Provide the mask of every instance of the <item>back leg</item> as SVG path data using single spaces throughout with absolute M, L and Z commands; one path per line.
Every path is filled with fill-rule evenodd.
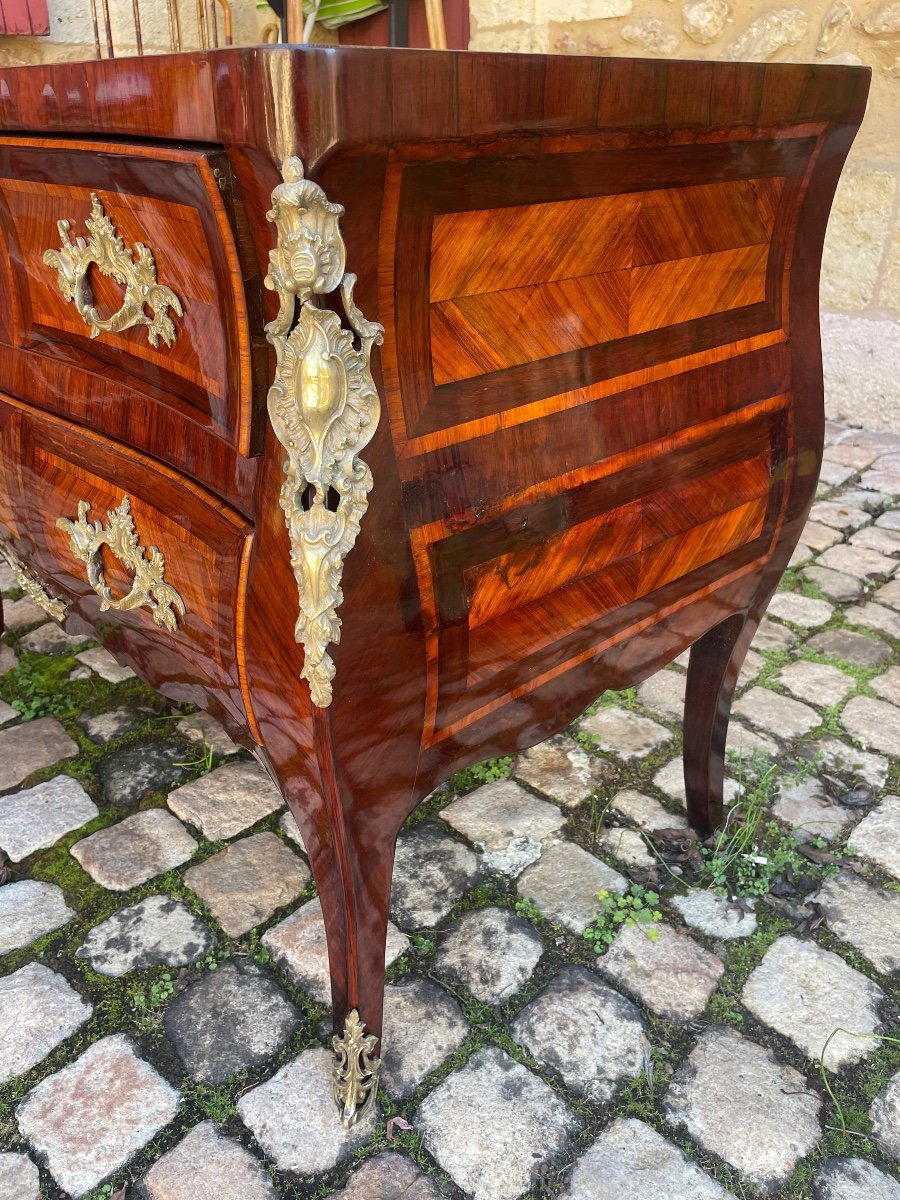
M 723 798 L 725 745 L 733 695 L 744 658 L 757 624 L 744 613 L 737 613 L 710 630 L 691 647 L 686 687 L 684 717 L 684 769 L 688 817 L 692 826 L 700 833 L 707 834 L 720 824 L 723 814 Z

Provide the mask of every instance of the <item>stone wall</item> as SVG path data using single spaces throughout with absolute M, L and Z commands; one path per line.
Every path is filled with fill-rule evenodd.
M 840 187 L 826 241 L 822 294 L 827 410 L 833 416 L 861 422 L 873 428 L 900 428 L 900 0 L 804 0 L 803 6 L 776 7 L 758 0 L 471 0 L 472 49 L 536 52 L 871 64 L 874 72 L 869 110 Z M 0 65 L 86 57 L 94 52 L 88 0 L 50 0 L 51 38 L 0 38 Z M 142 0 L 145 49 L 155 53 L 169 49 L 168 26 L 163 0 Z M 270 12 L 258 9 L 254 0 L 232 0 L 236 44 L 253 43 Z M 110 0 L 118 50 L 134 52 L 131 0 Z M 180 0 L 185 47 L 196 44 L 196 3 Z
M 864 423 L 870 427 L 900 429 L 900 0 L 805 0 L 802 6 L 776 6 L 757 0 L 471 0 L 472 49 L 740 60 L 869 64 L 874 69 L 869 109 L 838 192 L 827 236 L 821 289 L 827 409 L 830 415 Z

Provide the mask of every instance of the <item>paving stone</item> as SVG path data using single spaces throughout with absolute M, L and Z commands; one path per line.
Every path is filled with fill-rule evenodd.
M 832 629 L 819 633 L 809 640 L 809 644 L 812 648 L 829 657 L 843 660 L 859 666 L 872 667 L 877 666 L 891 657 L 890 647 L 878 639 L 845 629 Z
M 25 946 L 37 938 L 56 930 L 67 924 L 75 914 L 66 904 L 64 895 L 60 888 L 53 884 L 31 880 L 23 880 L 8 883 L 0 888 L 0 955 Z
M 760 622 L 751 644 L 753 649 L 761 652 L 775 650 L 784 650 L 789 649 L 797 642 L 797 634 L 792 630 L 764 616 Z
M 900 638 L 900 614 L 891 609 L 872 602 L 868 602 L 848 607 L 844 611 L 844 618 L 849 625 L 856 626 L 861 626 L 883 633 L 892 638 Z
M 821 718 L 811 707 L 799 701 L 791 699 L 768 689 L 757 686 L 751 689 L 733 705 L 733 716 L 749 720 L 753 724 L 781 738 L 793 738 L 803 736 L 821 724 Z
M 55 622 L 49 622 L 25 634 L 21 639 L 21 645 L 33 653 L 43 655 L 59 655 L 71 653 L 75 647 L 83 645 L 90 640 L 89 635 L 72 635 L 66 634 L 62 627 Z
M 841 534 L 832 527 L 818 522 L 808 521 L 801 534 L 801 541 L 816 551 L 820 552 L 827 549 L 841 540 Z
M 97 771 L 103 791 L 103 798 L 109 804 L 121 808 L 134 807 L 149 791 L 167 791 L 188 776 L 184 748 L 168 742 L 157 741 L 125 747 L 115 751 L 100 762 Z
M 804 842 L 819 837 L 831 840 L 839 836 L 853 818 L 849 809 L 831 801 L 822 781 L 815 777 L 797 780 L 785 780 L 781 783 L 773 807 L 774 814 L 794 828 L 794 835 Z
M 278 1195 L 263 1165 L 235 1141 L 220 1134 L 212 1121 L 205 1121 L 195 1127 L 176 1146 L 157 1161 L 143 1177 L 140 1187 L 147 1200 L 278 1200 Z
M 271 952 L 276 963 L 290 975 L 296 983 L 321 1004 L 331 1004 L 330 976 L 324 924 L 320 900 L 315 898 L 302 906 L 294 913 L 268 930 L 262 939 L 262 944 Z M 409 946 L 409 939 L 389 922 L 385 958 L 386 967 L 394 962 Z
M 394 1098 L 401 1099 L 411 1094 L 429 1074 L 462 1044 L 470 1030 L 458 1003 L 433 981 L 417 977 L 408 977 L 395 984 L 386 986 L 384 1024 L 381 1052 L 382 1066 L 380 1083 Z
M 888 431 L 869 431 L 861 429 L 854 429 L 842 437 L 842 444 L 868 450 L 874 450 L 877 456 L 895 452 L 898 447 L 898 435 Z
M 28 598 L 24 597 L 15 601 L 5 601 L 3 607 L 4 625 L 6 630 L 15 633 L 35 624 L 46 623 L 48 615 L 38 605 Z
M 861 580 L 849 574 L 826 567 L 815 565 L 804 568 L 805 577 L 831 599 L 839 603 L 851 602 L 857 599 L 862 589 L 862 584 Z
M 574 807 L 589 796 L 601 781 L 601 763 L 571 738 L 563 734 L 559 734 L 527 750 L 517 759 L 514 776 L 567 807 Z
M 560 971 L 549 984 L 517 1017 L 511 1028 L 513 1038 L 546 1068 L 556 1073 L 573 1093 L 599 1103 L 608 1103 L 629 1079 L 635 1079 L 648 1065 L 650 1050 L 639 1011 L 632 1003 L 580 967 L 570 966 Z
M 0 792 L 9 790 L 20 785 L 27 777 L 60 761 L 77 755 L 79 748 L 57 720 L 48 717 L 34 720 L 3 730 L 0 734 Z
M 455 1071 L 425 1099 L 412 1124 L 422 1134 L 424 1147 L 462 1190 L 474 1200 L 515 1200 L 533 1185 L 540 1171 L 561 1157 L 582 1122 L 546 1084 L 498 1048 L 489 1046 L 477 1052 L 462 1069 Z
M 644 870 L 655 869 L 658 860 L 651 854 L 641 833 L 632 829 L 616 827 L 607 827 L 599 841 L 600 848 L 603 852 L 629 867 Z
M 516 994 L 529 980 L 542 955 L 544 947 L 543 939 L 529 923 L 505 910 L 491 907 L 466 913 L 451 927 L 439 948 L 436 958 L 436 968 L 464 986 L 479 1000 L 492 1004 L 498 1004 Z
M 754 912 L 746 912 L 725 897 L 708 890 L 693 889 L 686 895 L 676 895 L 671 898 L 671 902 L 681 915 L 687 925 L 711 937 L 721 940 L 731 940 L 747 937 L 754 933 L 757 927 L 757 919 Z M 754 901 L 746 902 L 752 907 Z
M 876 524 L 862 529 L 858 531 L 850 537 L 849 543 L 854 546 L 860 546 L 890 557 L 897 557 L 900 553 L 900 533 Z
M 392 916 L 399 925 L 412 929 L 433 927 L 448 914 L 454 904 L 477 879 L 479 871 L 477 858 L 471 850 L 441 829 L 427 823 L 401 833 L 397 843 L 392 884 L 391 905 Z
M 434 1181 L 430 1179 L 412 1162 L 393 1152 L 385 1152 L 365 1161 L 352 1175 L 346 1187 L 331 1195 L 331 1200 L 440 1200 L 440 1192 Z
M 643 1122 L 632 1118 L 617 1118 L 577 1161 L 561 1200 L 654 1200 L 665 1197 L 675 1200 L 734 1200 L 733 1194 L 726 1192 L 678 1149 Z
M 330 1170 L 348 1158 L 371 1137 L 375 1126 L 376 1108 L 371 1109 L 349 1130 L 343 1129 L 338 1110 L 332 1097 L 332 1076 L 333 1054 L 324 1049 L 310 1048 L 284 1066 L 272 1077 L 242 1096 L 237 1103 L 238 1114 L 264 1150 L 280 1169 L 310 1176 Z
M 663 923 L 657 923 L 653 928 L 656 939 L 651 938 L 643 926 L 624 925 L 609 950 L 596 960 L 597 969 L 614 982 L 630 991 L 655 1012 L 668 1018 L 682 1020 L 700 1016 L 725 969 L 722 961 L 688 936 Z
M 863 487 L 875 490 L 891 496 L 900 496 L 900 470 L 894 469 L 876 470 L 872 469 L 862 474 L 860 482 Z
M 805 596 L 797 592 L 777 591 L 770 600 L 767 611 L 772 616 L 791 623 L 803 629 L 817 628 L 827 623 L 834 613 L 833 607 L 823 600 Z
M 167 804 L 184 821 L 196 827 L 210 840 L 223 840 L 232 838 L 255 824 L 264 817 L 282 807 L 283 801 L 280 791 L 257 763 L 242 761 L 223 765 L 196 779 L 177 788 L 169 794 Z
M 0 1196 L 5 1200 L 41 1200 L 39 1174 L 37 1168 L 26 1155 L 0 1152 Z
M 897 568 L 897 562 L 892 559 L 867 548 L 842 544 L 833 547 L 823 553 L 818 560 L 819 564 L 834 570 L 863 579 L 889 578 Z
M 39 849 L 50 847 L 64 835 L 77 829 L 97 816 L 99 811 L 81 785 L 68 775 L 61 775 L 35 786 L 0 798 L 0 847 L 14 863 L 21 861 Z
M 107 682 L 114 684 L 120 683 L 135 677 L 135 672 L 130 668 L 121 664 L 106 650 L 102 647 L 94 647 L 76 655 L 77 660 L 95 672 Z
M 869 514 L 864 510 L 839 501 L 818 501 L 812 505 L 809 516 L 810 520 L 843 531 L 855 530 L 869 521 Z
M 125 1166 L 177 1113 L 181 1095 L 138 1055 L 129 1038 L 117 1033 L 94 1043 L 73 1063 L 40 1082 L 17 1107 L 17 1118 L 21 1134 L 44 1160 L 57 1184 L 77 1197 L 99 1185 L 109 1175 Z
M 864 746 L 871 746 L 890 755 L 900 755 L 900 711 L 892 704 L 866 696 L 856 696 L 847 703 L 840 715 L 840 721 L 844 729 L 852 736 L 857 738 Z
M 855 679 L 834 666 L 806 660 L 798 660 L 785 667 L 776 677 L 776 681 L 787 689 L 796 698 L 815 705 L 834 706 L 842 702 L 845 698 L 856 686 Z
M 91 1004 L 81 998 L 63 977 L 40 964 L 32 962 L 0 980 L 0 1084 L 25 1073 L 45 1058 L 54 1048 L 71 1035 L 89 1019 L 93 1010 Z
M 627 761 L 643 758 L 672 738 L 671 732 L 655 722 L 629 710 L 614 706 L 602 707 L 594 714 L 581 719 L 578 723 L 579 729 L 595 738 L 601 750 L 612 753 Z
M 683 815 L 669 811 L 659 801 L 633 789 L 627 789 L 617 793 L 612 802 L 612 810 L 625 817 L 641 828 L 651 832 L 664 829 L 687 828 L 687 822 Z M 681 760 L 673 760 L 680 766 Z
M 836 936 L 862 952 L 879 971 L 887 974 L 900 971 L 900 894 L 872 887 L 852 872 L 842 872 L 826 881 L 814 900 L 824 912 L 827 925 Z
M 686 675 L 670 670 L 662 670 L 644 681 L 637 689 L 637 695 L 642 704 L 654 711 L 664 718 L 674 721 L 681 721 L 684 713 L 684 699 L 686 683 Z
M 76 718 L 77 723 L 94 743 L 104 745 L 132 730 L 143 721 L 151 710 L 147 709 L 133 711 L 123 707 L 108 712 Z
M 666 1117 L 674 1127 L 686 1127 L 691 1136 L 705 1149 L 716 1154 L 767 1190 L 785 1181 L 798 1162 L 814 1148 L 822 1135 L 818 1119 L 820 1102 L 799 1072 L 778 1062 L 772 1053 L 730 1030 L 711 1030 L 701 1036 L 688 1059 L 677 1071 L 666 1096 Z
M 566 818 L 556 806 L 536 798 L 511 779 L 485 785 L 458 799 L 441 811 L 440 816 L 455 829 L 485 852 L 484 868 L 514 875 L 540 856 L 541 841 L 562 827 Z
M 0 562 L 0 594 L 20 589 L 19 588 L 18 582 L 9 564 L 5 562 Z
M 727 749 L 741 756 L 748 756 L 756 749 L 763 753 L 768 753 L 775 757 L 778 751 L 774 742 L 748 729 L 733 721 L 729 726 Z M 668 796 L 679 803 L 683 809 L 686 805 L 686 791 L 682 757 L 671 760 L 653 776 L 653 783 Z M 734 779 L 726 777 L 724 783 L 724 796 L 727 803 L 731 803 L 737 796 L 739 789 L 738 785 Z
M 779 753 L 777 744 L 771 737 L 749 728 L 738 721 L 730 720 L 726 736 L 726 763 L 729 769 L 736 772 L 742 769 L 732 761 L 736 759 L 743 762 L 757 757 L 776 759 Z M 726 778 L 725 785 L 726 789 L 725 796 L 730 801 L 728 789 L 729 782 Z M 735 782 L 733 794 L 735 798 L 739 791 L 739 785 Z M 757 692 L 767 689 L 754 688 L 750 691 Z M 684 787 L 682 778 L 682 795 L 684 795 Z
M 227 935 L 237 937 L 268 919 L 280 908 L 296 899 L 311 876 L 307 865 L 272 832 L 263 832 L 233 843 L 207 860 L 188 869 L 184 877 L 185 884 L 198 894 Z
M 303 839 L 293 814 L 288 810 L 282 816 L 279 822 L 279 827 L 288 839 L 300 848 L 303 853 L 307 853 Z
M 887 796 L 863 819 L 850 836 L 849 843 L 853 850 L 878 864 L 895 877 L 900 879 L 900 797 Z
M 261 1066 L 284 1047 L 302 1023 L 301 1012 L 283 993 L 274 980 L 252 961 L 233 959 L 204 974 L 170 1002 L 165 1012 L 164 1025 L 167 1036 L 190 1074 L 207 1085 L 218 1086 L 236 1072 Z
M 820 480 L 832 488 L 840 486 L 855 474 L 855 467 L 839 463 L 828 459 L 824 459 L 820 471 Z
M 186 862 L 197 848 L 197 843 L 171 813 L 161 809 L 152 809 L 137 813 L 110 827 L 103 829 L 76 843 L 70 852 L 92 878 L 102 886 L 115 891 L 126 891 Z
M 875 527 L 883 528 L 894 531 L 900 531 L 900 508 L 890 508 L 875 520 Z
M 836 1029 L 849 1029 L 856 1033 L 871 1034 L 880 1025 L 878 1006 L 883 997 L 881 989 L 865 976 L 847 965 L 838 955 L 792 936 L 783 936 L 773 943 L 758 966 L 751 973 L 742 992 L 743 1003 L 758 1019 L 790 1040 L 813 1059 L 820 1060 L 826 1043 L 825 1066 L 833 1070 L 858 1062 L 878 1048 L 876 1041 L 839 1032 L 828 1042 Z
M 825 460 L 851 467 L 858 471 L 868 467 L 874 461 L 875 453 L 871 448 L 863 448 L 850 446 L 836 445 L 826 448 L 824 456 Z
M 91 678 L 92 674 L 89 668 L 81 666 L 73 669 L 68 676 L 69 681 L 74 682 L 84 681 Z
M 896 579 L 892 580 L 880 587 L 873 594 L 873 600 L 878 603 L 896 610 L 900 609 L 900 580 Z
M 0 727 L 4 727 L 15 721 L 20 719 L 21 715 L 18 710 L 4 701 L 0 701 Z
M 17 664 L 17 658 L 12 648 L 4 644 L 0 644 L 0 675 L 4 675 L 13 669 Z
M 871 680 L 870 685 L 878 694 L 881 698 L 895 705 L 900 705 L 900 667 L 891 667 L 883 674 Z
M 240 752 L 241 747 L 232 741 L 221 724 L 206 711 L 201 710 L 178 722 L 176 727 L 177 731 L 202 747 L 211 750 L 214 755 L 221 757 L 229 757 Z
M 887 779 L 888 761 L 885 757 L 868 751 L 864 751 L 833 738 L 829 738 L 812 744 L 807 744 L 806 748 L 820 769 L 839 772 L 851 775 L 855 781 L 860 780 L 877 789 L 883 787 Z
M 791 568 L 797 567 L 809 561 L 813 556 L 813 551 L 809 546 L 799 543 L 795 546 L 788 563 L 788 567 Z
M 756 678 L 765 663 L 765 660 L 762 655 L 751 649 L 747 651 L 738 680 L 737 686 L 741 688 Z
M 580 935 L 598 912 L 598 892 L 602 890 L 622 894 L 628 889 L 628 881 L 621 874 L 577 845 L 567 842 L 561 842 L 545 849 L 540 861 L 528 868 L 519 879 L 517 887 L 520 896 L 533 902 L 548 920 L 557 922 Z
M 95 973 L 117 978 L 131 971 L 161 965 L 180 967 L 200 960 L 210 952 L 217 940 L 206 927 L 184 904 L 165 895 L 152 895 L 132 906 L 121 909 L 91 929 L 76 954 L 89 961 Z
M 873 1133 L 878 1140 L 881 1149 L 893 1159 L 900 1161 L 900 1071 L 891 1078 L 883 1090 L 874 1100 L 870 1110 Z
M 836 1158 L 830 1160 L 817 1174 L 814 1181 L 814 1200 L 900 1200 L 900 1182 L 881 1171 L 870 1162 L 860 1158 Z

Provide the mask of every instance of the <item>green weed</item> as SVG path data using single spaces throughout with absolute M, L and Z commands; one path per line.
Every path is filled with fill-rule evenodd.
M 582 935 L 589 941 L 597 954 L 602 954 L 612 943 L 621 928 L 628 925 L 641 926 L 650 940 L 656 941 L 660 935 L 655 923 L 662 921 L 662 914 L 657 907 L 659 903 L 659 894 L 634 883 L 624 895 L 614 894 L 605 889 L 598 891 L 599 910 Z

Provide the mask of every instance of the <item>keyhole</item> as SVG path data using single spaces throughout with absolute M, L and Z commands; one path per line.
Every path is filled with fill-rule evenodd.
M 315 501 L 316 489 L 314 484 L 308 483 L 300 494 L 299 502 L 302 509 L 307 512 L 312 508 Z M 337 512 L 340 502 L 341 497 L 339 491 L 332 486 L 328 488 L 325 500 L 325 507 L 332 512 Z

